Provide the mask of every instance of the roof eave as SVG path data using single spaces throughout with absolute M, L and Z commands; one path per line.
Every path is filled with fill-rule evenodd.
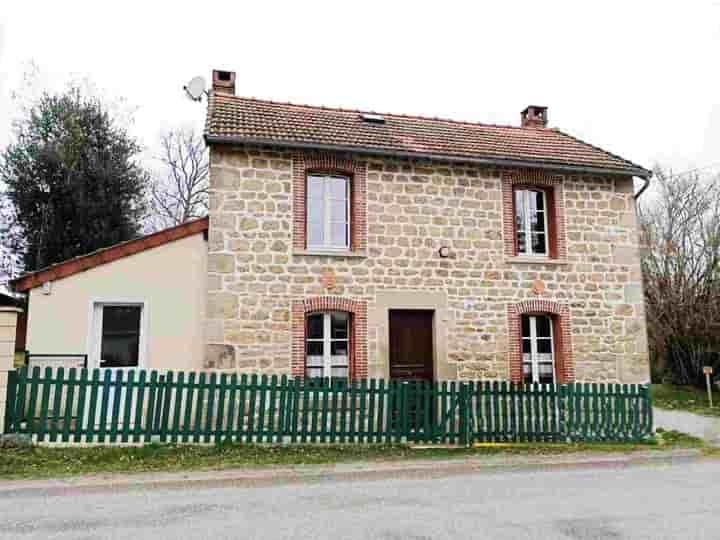
M 652 176 L 652 172 L 643 168 L 618 168 L 602 167 L 537 160 L 528 160 L 492 157 L 472 156 L 393 150 L 374 147 L 339 145 L 297 141 L 286 141 L 274 139 L 248 138 L 235 136 L 213 135 L 205 133 L 206 144 L 239 144 L 265 145 L 298 149 L 308 149 L 365 154 L 379 156 L 416 158 L 500 166 L 535 168 L 597 174 L 612 174 L 648 178 Z
M 100 249 L 94 252 L 66 260 L 36 271 L 26 273 L 8 282 L 12 292 L 23 293 L 39 286 L 46 282 L 65 278 L 138 253 L 153 248 L 200 233 L 205 233 L 209 228 L 209 217 L 201 218 L 168 228 L 143 236 Z

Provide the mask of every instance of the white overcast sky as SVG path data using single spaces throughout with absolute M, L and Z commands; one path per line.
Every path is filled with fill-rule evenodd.
M 548 105 L 550 124 L 648 167 L 657 161 L 678 171 L 693 167 L 711 167 L 720 172 L 720 0 L 526 1 L 416 2 L 371 1 L 293 2 L 254 1 L 84 1 L 4 0 L 0 12 L 0 147 L 9 141 L 10 120 L 17 114 L 9 95 L 18 86 L 30 60 L 39 65 L 43 86 L 59 88 L 71 77 L 88 77 L 109 96 L 126 98 L 137 110 L 131 131 L 150 148 L 162 130 L 183 125 L 202 125 L 205 106 L 189 102 L 182 93 L 182 84 L 196 74 L 208 78 L 212 68 L 237 71 L 237 94 L 294 102 L 436 116 L 503 124 L 518 124 L 520 110 L 529 104 Z

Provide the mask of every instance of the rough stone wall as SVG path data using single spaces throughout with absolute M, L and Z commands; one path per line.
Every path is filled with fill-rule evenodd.
M 344 156 L 367 163 L 367 256 L 324 256 L 293 253 L 292 230 L 293 153 L 280 150 L 219 146 L 211 148 L 211 175 L 206 366 L 220 369 L 291 374 L 292 301 L 327 294 L 367 301 L 369 313 L 380 290 L 443 292 L 447 297 L 447 360 L 459 378 L 509 378 L 508 305 L 532 299 L 555 301 L 569 307 L 576 380 L 641 382 L 649 379 L 645 321 L 632 178 L 616 176 L 561 175 L 567 243 L 567 259 L 540 263 L 517 262 L 504 255 L 502 179 L 507 170 L 438 162 Z M 377 322 L 369 319 L 367 348 L 371 367 L 381 345 Z M 450 246 L 450 258 L 440 258 L 439 247 Z

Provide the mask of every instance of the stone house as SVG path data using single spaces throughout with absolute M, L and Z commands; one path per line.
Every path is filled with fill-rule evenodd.
M 235 73 L 215 70 L 208 108 L 205 137 L 210 148 L 211 177 L 204 340 L 206 344 L 205 365 L 231 371 L 360 378 L 489 379 L 541 382 L 589 381 L 648 382 L 648 357 L 634 185 L 634 178 L 650 181 L 651 171 L 548 126 L 548 109 L 532 105 L 522 111 L 520 126 L 504 126 L 271 102 L 235 96 Z
M 15 279 L 12 288 L 28 295 L 27 347 L 31 355 L 94 368 L 210 369 L 303 376 L 414 379 L 495 379 L 535 382 L 594 381 L 645 382 L 650 379 L 633 178 L 649 181 L 650 171 L 548 126 L 546 107 L 528 106 L 515 127 L 307 106 L 235 97 L 235 73 L 215 71 L 207 110 L 206 139 L 210 149 L 210 216 L 61 263 Z

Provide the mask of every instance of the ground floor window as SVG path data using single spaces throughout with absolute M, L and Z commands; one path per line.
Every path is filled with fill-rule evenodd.
M 95 366 L 102 368 L 135 368 L 140 366 L 142 332 L 143 304 L 135 303 L 103 303 L 94 303 L 93 312 L 93 349 L 92 354 Z
M 522 315 L 521 319 L 522 329 L 522 347 L 523 381 L 527 383 L 555 383 L 555 353 L 552 318 L 545 315 Z
M 346 312 L 335 311 L 308 314 L 306 321 L 306 376 L 313 378 L 336 378 L 347 379 L 349 375 L 350 335 L 350 314 Z

